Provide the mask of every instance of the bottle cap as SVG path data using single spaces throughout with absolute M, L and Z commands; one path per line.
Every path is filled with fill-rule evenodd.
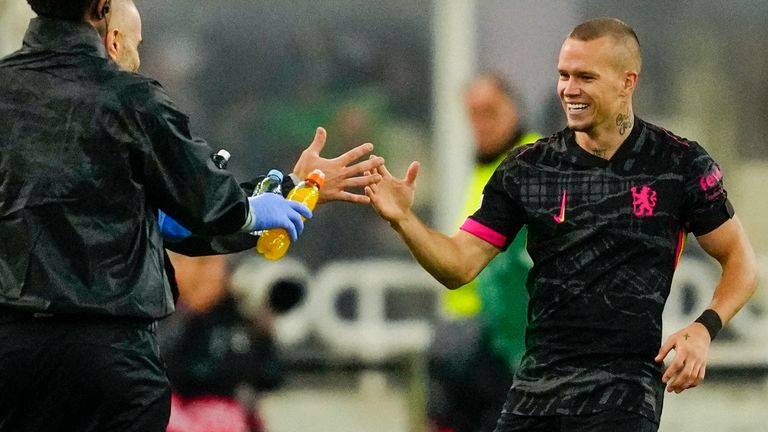
M 281 171 L 274 169 L 272 169 L 268 172 L 267 177 L 276 177 L 281 183 L 283 180 L 283 174 Z
M 228 151 L 224 149 L 219 149 L 215 154 L 211 155 L 211 159 L 218 168 L 222 169 L 226 169 L 229 160 L 231 155 Z
M 311 181 L 317 184 L 319 186 L 317 187 L 322 187 L 324 183 L 325 179 L 325 175 L 321 170 L 317 169 L 315 169 L 307 175 L 306 180 Z

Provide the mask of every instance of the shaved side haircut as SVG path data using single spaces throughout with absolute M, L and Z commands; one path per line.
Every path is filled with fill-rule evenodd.
M 568 36 L 568 38 L 582 41 L 591 41 L 606 36 L 612 37 L 623 45 L 624 49 L 629 56 L 624 58 L 631 62 L 629 66 L 634 67 L 639 74 L 642 64 L 641 50 L 639 40 L 635 32 L 629 25 L 618 19 L 609 17 L 599 17 L 591 19 L 580 24 L 573 29 Z

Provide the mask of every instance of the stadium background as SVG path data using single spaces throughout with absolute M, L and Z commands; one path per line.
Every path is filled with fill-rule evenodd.
M 761 198 L 768 179 L 768 51 L 768 2 L 700 0 L 669 2 L 656 0 L 627 4 L 609 1 L 503 0 L 392 0 L 380 3 L 357 0 L 232 0 L 225 2 L 155 1 L 135 0 L 143 16 L 142 72 L 159 80 L 192 119 L 193 128 L 216 148 L 227 148 L 233 155 L 231 168 L 242 180 L 273 168 L 287 170 L 311 138 L 315 126 L 324 125 L 330 133 L 326 156 L 369 140 L 398 175 L 416 158 L 425 164 L 419 183 L 417 211 L 433 224 L 448 232 L 461 198 L 462 179 L 471 164 L 471 141 L 461 105 L 461 88 L 474 71 L 497 70 L 511 78 L 522 100 L 529 126 L 547 135 L 564 124 L 555 93 L 557 52 L 568 29 L 585 18 L 608 14 L 628 21 L 638 33 L 645 55 L 635 110 L 641 117 L 699 142 L 721 163 L 729 193 L 761 259 L 763 275 L 768 267 L 768 201 Z M 317 431 L 417 431 L 423 419 L 423 348 L 430 336 L 430 323 L 438 313 L 436 284 L 412 262 L 392 231 L 369 209 L 340 204 L 319 209 L 287 261 L 269 264 L 247 252 L 234 258 L 239 282 L 259 290 L 284 278 L 300 278 L 310 291 L 305 303 L 277 323 L 284 356 L 291 367 L 286 386 L 261 396 L 261 409 L 272 432 L 294 431 L 311 424 Z M 700 388 L 666 398 L 661 431 L 764 432 L 768 402 L 768 301 L 761 291 L 713 347 L 707 382 Z M 713 262 L 700 256 L 691 240 L 675 280 L 675 288 L 665 316 L 667 330 L 690 320 L 711 292 Z M 0 0 L 0 55 L 17 49 L 31 13 L 23 0 Z

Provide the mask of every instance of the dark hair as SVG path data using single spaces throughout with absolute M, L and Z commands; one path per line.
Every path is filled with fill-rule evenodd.
M 32 9 L 37 15 L 45 17 L 68 20 L 77 21 L 83 20 L 88 14 L 90 8 L 92 8 L 95 0 L 26 0 Z

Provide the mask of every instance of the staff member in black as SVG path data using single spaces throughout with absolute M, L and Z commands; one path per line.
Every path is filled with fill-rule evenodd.
M 123 70 L 109 59 L 102 37 L 109 31 L 109 0 L 27 0 L 39 17 L 31 21 L 22 49 L 0 61 L 0 197 L 0 431 L 96 431 L 111 430 L 164 431 L 168 418 L 170 389 L 154 334 L 154 321 L 174 311 L 172 289 L 164 267 L 163 244 L 156 220 L 160 209 L 200 236 L 216 236 L 282 226 L 297 236 L 302 230 L 301 216 L 312 216 L 306 208 L 272 193 L 250 199 L 228 172 L 217 168 L 210 159 L 212 148 L 189 132 L 188 120 L 155 81 Z M 373 148 L 367 143 L 333 160 L 319 157 L 325 136 L 322 129 L 293 170 L 300 177 L 313 168 L 323 168 L 331 181 L 324 200 L 367 201 L 343 190 L 373 181 L 378 177 L 356 175 L 381 163 L 381 158 L 346 166 Z

